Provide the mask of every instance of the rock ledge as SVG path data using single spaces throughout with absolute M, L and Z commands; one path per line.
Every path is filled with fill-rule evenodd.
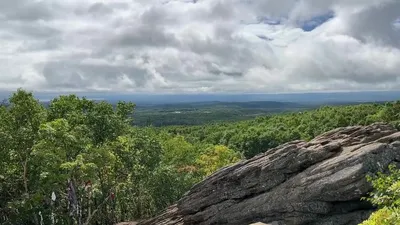
M 372 188 L 364 177 L 368 174 L 387 169 L 388 164 L 400 162 L 400 133 L 391 126 L 379 123 L 368 126 L 358 126 L 339 128 L 321 135 L 309 142 L 299 141 L 290 142 L 270 150 L 253 158 L 222 169 L 194 186 L 177 204 L 170 207 L 162 214 L 152 219 L 139 223 L 139 225 L 146 225 L 155 224 L 160 225 L 225 224 L 240 225 L 260 222 L 268 224 L 301 225 L 355 225 L 368 218 L 373 209 L 370 204 L 360 201 L 361 197 L 366 195 Z

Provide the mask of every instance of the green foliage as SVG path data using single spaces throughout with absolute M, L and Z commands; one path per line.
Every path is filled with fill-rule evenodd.
M 0 155 L 7 159 L 3 166 L 2 176 L 5 181 L 0 189 L 5 192 L 1 193 L 2 198 L 0 202 L 0 206 L 5 213 L 12 215 L 16 211 L 22 214 L 29 213 L 32 209 L 32 197 L 30 191 L 30 182 L 33 178 L 31 172 L 34 169 L 31 164 L 31 155 L 37 138 L 40 125 L 45 119 L 45 110 L 33 96 L 32 94 L 19 89 L 9 99 L 10 104 L 6 108 L 2 106 L 0 122 L 0 128 L 2 143 L 1 151 Z M 19 196 L 10 204 L 7 202 L 15 196 Z M 13 205 L 16 207 L 8 207 L 8 205 Z
M 312 111 L 267 116 L 247 121 L 198 126 L 185 126 L 158 128 L 132 126 L 135 107 L 133 103 L 119 102 L 115 107 L 106 102 L 97 102 L 71 95 L 56 97 L 45 109 L 32 94 L 23 90 L 17 90 L 9 99 L 9 104 L 0 104 L 0 206 L 0 224 L 7 224 L 54 224 L 113 224 L 120 221 L 126 221 L 149 217 L 175 202 L 193 185 L 219 169 L 236 162 L 245 157 L 248 158 L 288 141 L 299 139 L 307 140 L 336 127 L 385 121 L 397 125 L 400 120 L 400 103 L 396 102 L 383 105 L 374 104 L 340 107 L 325 107 Z M 393 211 L 398 208 L 398 172 L 392 171 L 392 178 L 379 178 L 374 183 L 377 191 L 372 201 Z M 55 194 L 56 200 L 51 199 Z
M 361 225 L 396 225 L 400 224 L 400 209 L 398 208 L 389 208 L 385 207 L 385 208 L 380 209 L 372 214 L 369 218 L 369 219 L 360 224 Z
M 375 176 L 367 176 L 367 180 L 373 185 L 374 191 L 370 193 L 370 197 L 365 199 L 369 201 L 373 204 L 379 207 L 400 207 L 400 170 L 396 168 L 393 164 L 389 166 L 389 173 L 378 172 Z
M 19 89 L 9 100 L 10 104 L 0 106 L 0 157 L 5 160 L 0 160 L 0 224 L 7 224 L 91 224 L 113 224 L 117 222 L 149 217 L 176 201 L 195 183 L 204 178 L 209 164 L 197 164 L 198 157 L 207 158 L 209 145 L 193 144 L 185 140 L 184 136 L 176 136 L 150 128 L 132 128 L 132 117 L 135 105 L 131 103 L 121 102 L 114 107 L 109 103 L 92 101 L 72 95 L 55 98 L 46 109 L 28 92 Z M 227 156 L 223 150 L 218 158 L 213 159 L 209 170 L 213 171 L 233 161 L 228 154 L 235 155 L 230 149 Z M 52 200 L 52 195 L 56 195 L 56 201 Z M 208 154 L 215 154 L 212 150 Z
M 137 108 L 135 112 L 135 119 L 134 124 L 138 126 L 146 126 L 150 125 L 158 127 L 162 126 L 181 125 L 202 125 L 225 121 L 226 122 L 241 121 L 255 118 L 256 117 L 262 115 L 274 114 L 286 112 L 292 112 L 309 109 L 313 109 L 319 107 L 316 105 L 306 105 L 290 103 L 267 101 L 258 101 L 256 102 L 209 102 L 175 103 L 160 105 L 142 105 Z
M 380 172 L 373 176 L 367 176 L 367 180 L 371 183 L 373 187 L 373 191 L 371 192 L 369 197 L 362 199 L 367 200 L 380 209 L 372 214 L 368 220 L 364 221 L 361 225 L 395 225 L 400 224 L 400 170 L 394 165 L 389 165 L 389 173 Z
M 206 176 L 210 175 L 219 169 L 225 166 L 230 165 L 239 161 L 241 158 L 240 154 L 222 145 L 216 145 L 218 146 L 213 146 L 209 148 L 202 154 L 198 157 L 197 162 L 197 163 L 200 167 L 201 172 Z
M 309 140 L 320 134 L 341 126 L 360 125 L 365 125 L 381 121 L 396 123 L 400 118 L 398 113 L 399 103 L 389 103 L 385 105 L 375 104 L 367 104 L 351 106 L 329 107 L 331 106 L 322 107 L 316 110 L 259 117 L 253 120 L 244 121 L 232 123 L 221 123 L 212 125 L 192 126 L 174 126 L 161 128 L 165 131 L 171 134 L 178 134 L 183 136 L 190 142 L 194 144 L 199 143 L 217 145 L 224 145 L 235 151 L 242 153 L 246 158 L 250 158 L 269 149 L 290 141 L 298 139 Z

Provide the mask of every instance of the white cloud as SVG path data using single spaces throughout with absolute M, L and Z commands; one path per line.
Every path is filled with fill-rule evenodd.
M 22 87 L 37 90 L 65 91 L 70 90 L 79 91 L 184 92 L 288 92 L 295 91 L 400 89 L 400 19 L 400 2 L 396 0 L 267 0 L 263 1 L 253 0 L 90 0 L 83 1 L 73 0 L 13 0 L 15 1 L 0 1 L 0 91 Z

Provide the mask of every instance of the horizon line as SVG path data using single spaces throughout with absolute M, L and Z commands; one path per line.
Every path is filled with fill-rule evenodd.
M 125 92 L 103 91 L 58 91 L 60 92 L 54 91 L 35 91 L 22 88 L 21 89 L 34 93 L 32 94 L 54 94 L 58 95 L 73 94 L 79 95 L 84 94 L 91 94 L 100 95 L 104 94 L 111 95 L 147 95 L 151 96 L 151 95 L 155 96 L 160 95 L 281 95 L 302 94 L 329 94 L 352 93 L 387 93 L 400 92 L 400 90 L 340 90 L 334 91 L 330 90 L 324 91 L 303 91 L 281 92 Z M 0 89 L 0 94 L 11 94 L 17 91 L 1 91 Z

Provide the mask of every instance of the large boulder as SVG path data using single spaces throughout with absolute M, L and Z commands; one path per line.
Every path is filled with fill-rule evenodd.
M 371 186 L 366 180 L 366 175 L 387 169 L 388 164 L 400 162 L 400 133 L 391 126 L 379 123 L 368 126 L 355 126 L 336 129 L 317 137 L 310 142 L 300 141 L 293 141 L 267 151 L 253 158 L 222 169 L 194 186 L 176 205 L 172 206 L 159 216 L 141 223 L 140 225 L 157 224 L 161 225 L 196 224 L 225 224 L 240 225 L 261 222 L 267 224 L 302 225 L 355 225 L 366 219 L 371 214 L 373 207 L 369 204 L 359 199 L 371 191 Z

